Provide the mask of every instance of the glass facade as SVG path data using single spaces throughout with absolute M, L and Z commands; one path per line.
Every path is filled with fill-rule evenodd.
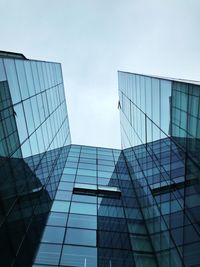
M 200 86 L 198 82 L 169 79 L 119 72 L 119 102 L 122 145 L 121 150 L 70 144 L 71 141 L 61 68 L 60 64 L 26 59 L 23 55 L 0 51 L 0 228 L 0 260 L 2 266 L 32 267 L 53 267 L 58 266 L 67 267 L 164 267 L 199 266 L 200 234 L 199 221 L 200 189 L 199 185 L 200 167 L 199 145 L 200 131 Z
M 60 64 L 56 63 L 28 60 L 23 55 L 11 53 L 5 53 L 1 52 L 0 57 L 0 167 L 0 258 L 2 266 L 29 266 L 31 262 L 41 236 L 46 219 L 48 213 L 55 195 L 65 162 L 64 154 L 65 156 L 68 150 L 66 145 L 70 144 L 70 135 L 61 68 Z
M 200 82 L 172 79 L 161 78 L 123 72 L 118 72 L 119 88 L 119 95 L 121 110 L 120 114 L 121 118 L 122 147 L 125 148 L 147 143 L 162 139 L 168 137 L 172 140 L 185 151 L 186 151 L 193 160 L 200 164 L 200 156 L 199 151 L 200 145 L 199 141 L 200 137 Z
M 198 253 L 200 246 L 199 209 L 200 201 L 199 190 L 200 160 L 199 162 L 200 106 L 200 83 L 191 81 L 168 79 L 156 77 L 152 77 L 124 72 L 119 72 L 119 89 L 122 142 L 124 154 L 136 189 L 136 193 L 144 220 L 147 227 L 148 237 L 151 241 L 153 249 L 154 256 L 157 260 L 158 266 L 199 266 L 200 262 Z
M 132 233 L 130 229 L 133 224 L 137 221 L 142 224 L 139 208 L 135 196 L 132 183 L 123 153 L 119 150 L 83 146 L 75 145 L 71 145 L 55 198 L 41 241 L 41 243 L 34 261 L 34 267 L 54 262 L 56 266 L 85 266 L 89 267 L 102 266 L 134 266 L 134 252 L 141 249 L 132 245 Z M 54 248 L 59 252 L 51 259 Z M 60 221 L 59 216 L 66 219 L 62 225 Z M 147 245 L 151 248 L 151 244 L 147 241 Z

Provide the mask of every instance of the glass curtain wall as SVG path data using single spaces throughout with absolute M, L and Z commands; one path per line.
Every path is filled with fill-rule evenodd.
M 33 60 L 28 60 L 24 57 L 19 57 L 14 54 L 9 54 L 1 53 L 0 58 L 0 171 L 0 228 L 1 250 L 0 254 L 2 266 L 27 266 L 31 260 L 41 234 L 45 219 L 55 193 L 66 159 L 62 157 L 63 153 L 67 154 L 67 149 L 62 147 L 71 144 L 68 119 L 61 68 L 60 64 Z
M 200 230 L 198 225 L 199 219 L 199 175 L 200 171 L 198 147 L 199 141 L 199 99 L 200 87 L 196 82 L 159 78 L 135 74 L 119 72 L 119 85 L 120 108 L 122 140 L 122 144 L 125 149 L 124 153 L 128 164 L 132 179 L 137 186 L 136 192 L 152 243 L 159 266 L 196 266 L 200 263 L 198 254 L 200 242 Z
M 58 188 L 44 232 L 41 242 L 34 261 L 34 267 L 41 266 L 48 264 L 54 266 L 83 266 L 92 267 L 99 266 L 103 267 L 112 266 L 118 267 L 125 266 L 158 266 L 154 257 L 154 252 L 139 205 L 133 185 L 123 153 L 119 150 L 72 145 L 70 150 Z

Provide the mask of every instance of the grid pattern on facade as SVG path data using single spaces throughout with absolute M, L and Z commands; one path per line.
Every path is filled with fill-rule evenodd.
M 199 213 L 199 176 L 200 170 L 198 146 L 199 140 L 199 97 L 200 87 L 194 84 L 140 75 L 119 72 L 119 92 L 121 108 L 120 111 L 121 120 L 122 142 L 123 147 L 127 148 L 124 151 L 129 169 L 136 188 L 136 193 L 152 244 L 159 266 L 198 266 L 199 262 L 199 258 L 198 253 L 200 244 Z
M 143 243 L 142 234 L 145 230 L 138 205 L 134 193 L 132 183 L 124 157 L 120 150 L 116 150 L 72 145 L 67 160 L 59 185 L 56 195 L 40 246 L 35 259 L 34 266 L 40 266 L 53 263 L 56 266 L 88 266 L 135 266 L 134 259 L 142 262 L 143 253 L 153 261 L 151 246 L 146 238 L 147 247 L 144 249 L 139 241 L 134 243 L 135 238 L 140 238 Z M 117 187 L 121 192 L 121 197 L 117 198 L 106 194 L 101 196 L 89 194 L 73 194 L 73 188 L 78 186 L 78 184 L 84 185 L 89 188 L 95 188 L 96 186 Z M 57 251 L 57 253 L 52 255 L 50 251 Z
M 46 217 L 54 197 L 66 158 L 62 159 L 62 154 L 65 149 L 63 147 L 71 142 L 69 128 L 62 76 L 60 64 L 47 62 L 44 62 L 13 57 L 7 58 L 5 56 L 0 59 L 0 118 L 1 122 L 0 127 L 0 205 L 1 209 L 0 216 L 1 261 L 4 266 L 13 266 L 11 265 L 27 266 L 30 262 L 32 258 L 39 241 Z
M 23 55 L 0 51 L 0 221 L 0 252 L 1 264 L 6 267 L 17 266 L 51 267 L 55 266 L 106 267 L 159 267 L 199 266 L 200 234 L 199 222 L 200 190 L 199 182 L 200 164 L 199 148 L 200 126 L 200 85 L 196 82 L 161 78 L 122 72 L 119 72 L 119 103 L 122 145 L 122 150 L 75 145 L 71 145 L 71 141 L 61 68 L 60 64 L 26 59 Z

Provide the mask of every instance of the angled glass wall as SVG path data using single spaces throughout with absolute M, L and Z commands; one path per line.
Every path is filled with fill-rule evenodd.
M 169 79 L 119 72 L 119 105 L 121 121 L 122 143 L 122 150 L 75 145 L 71 145 L 70 134 L 61 68 L 60 64 L 26 59 L 23 55 L 0 51 L 0 223 L 0 256 L 2 266 L 27 266 L 42 267 L 48 266 L 123 267 L 164 267 L 199 266 L 200 232 L 199 223 L 200 219 L 199 210 L 200 203 L 199 190 L 200 165 L 199 144 L 200 86 L 198 82 Z
M 37 245 L 53 198 L 55 194 L 66 158 L 61 155 L 67 155 L 68 148 L 62 148 L 71 143 L 68 119 L 61 68 L 60 64 L 26 59 L 23 55 L 12 53 L 5 53 L 1 51 L 0 56 L 0 163 L 0 244 L 1 248 L 0 253 L 1 262 L 3 266 L 28 266 L 32 258 Z
M 125 266 L 158 266 L 154 254 L 153 248 L 147 231 L 147 227 L 143 218 L 135 192 L 134 186 L 130 176 L 123 152 L 119 150 L 73 145 L 72 144 L 70 150 L 58 188 L 55 199 L 52 206 L 39 248 L 34 261 L 33 267 L 50 265 L 55 266 L 83 266 L 92 267 L 99 266 L 103 267 L 112 266 L 118 267 Z
M 199 148 L 200 132 L 200 82 L 184 80 L 180 80 L 167 78 L 148 76 L 138 74 L 123 72 L 118 72 L 119 90 L 121 126 L 122 138 L 122 144 L 123 148 L 130 147 L 158 140 L 167 137 L 171 137 L 175 143 L 179 145 L 196 161 L 200 164 Z
M 147 226 L 149 237 L 150 237 L 157 261 L 159 266 L 197 266 L 200 264 L 198 252 L 200 244 L 199 211 L 199 203 L 200 198 L 199 191 L 200 164 L 199 157 L 199 122 L 200 118 L 199 114 L 200 86 L 198 82 L 169 79 L 119 72 L 119 88 L 122 143 L 126 159 L 132 179 L 136 188 L 136 193 L 143 216 Z

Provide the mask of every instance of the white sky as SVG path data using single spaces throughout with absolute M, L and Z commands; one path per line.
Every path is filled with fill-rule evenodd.
M 14 51 L 23 53 L 27 58 L 61 62 L 63 71 L 72 139 L 72 143 L 79 144 L 120 148 L 120 131 L 119 114 L 117 108 L 118 95 L 117 88 L 117 70 L 158 75 L 181 78 L 200 80 L 200 0 L 61 0 L 0 0 L 0 50 Z

